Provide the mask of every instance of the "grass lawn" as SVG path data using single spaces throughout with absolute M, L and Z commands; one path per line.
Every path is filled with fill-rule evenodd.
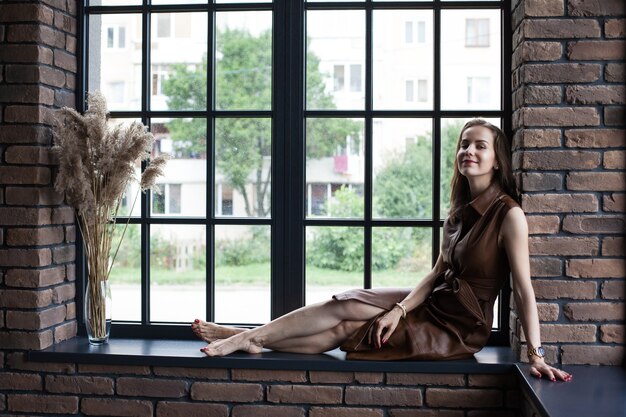
M 216 268 L 216 280 L 218 285 L 268 285 L 270 274 L 270 263 L 261 263 L 242 266 L 224 266 Z M 363 286 L 363 273 L 324 269 L 313 267 L 306 268 L 307 285 L 318 286 L 348 286 L 357 288 Z M 421 271 L 413 271 L 409 272 L 394 270 L 374 271 L 372 277 L 373 287 L 412 287 L 429 271 L 425 269 Z M 205 270 L 192 270 L 181 272 L 175 272 L 167 269 L 153 268 L 151 272 L 151 282 L 162 285 L 202 284 L 205 279 Z M 113 283 L 136 284 L 140 283 L 140 271 L 136 268 L 112 267 L 111 278 Z

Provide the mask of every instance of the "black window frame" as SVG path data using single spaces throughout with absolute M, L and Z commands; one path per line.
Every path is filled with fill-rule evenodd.
M 142 0 L 142 5 L 124 6 L 89 6 L 87 0 L 79 6 L 79 73 L 77 79 L 77 110 L 84 111 L 88 69 L 89 16 L 95 14 L 124 13 L 142 13 L 142 102 L 140 111 L 111 111 L 111 118 L 137 118 L 148 126 L 150 119 L 168 117 L 198 117 L 207 119 L 208 156 L 207 161 L 207 216 L 200 220 L 161 216 L 149 217 L 150 194 L 142 195 L 141 218 L 130 218 L 130 224 L 138 224 L 141 229 L 142 249 L 141 264 L 142 306 L 140 323 L 114 322 L 112 332 L 113 337 L 180 339 L 191 339 L 195 337 L 186 324 L 149 323 L 149 227 L 153 224 L 198 224 L 207 226 L 206 264 L 207 268 L 207 319 L 213 317 L 214 296 L 213 227 L 217 225 L 271 225 L 271 317 L 276 318 L 305 304 L 305 230 L 307 226 L 354 226 L 363 228 L 365 255 L 363 288 L 371 288 L 371 241 L 373 228 L 393 226 L 426 227 L 432 230 L 432 265 L 440 252 L 440 230 L 443 225 L 440 201 L 441 120 L 446 118 L 487 117 L 499 118 L 506 133 L 511 135 L 511 29 L 510 0 L 482 1 L 409 1 L 309 2 L 294 0 L 275 0 L 270 3 L 218 3 L 208 0 L 206 4 L 172 5 L 151 5 L 149 0 Z M 273 15 L 272 37 L 273 41 L 272 108 L 268 111 L 219 111 L 212 108 L 214 84 L 207 82 L 207 111 L 148 111 L 149 101 L 152 96 L 149 19 L 152 12 L 208 12 L 208 62 L 213 63 L 215 11 L 271 10 Z M 433 11 L 434 35 L 434 49 L 433 110 L 374 110 L 372 88 L 372 11 L 380 9 L 424 9 Z M 379 117 L 410 118 L 431 118 L 433 147 L 432 218 L 425 220 L 384 220 L 372 218 L 372 121 Z M 464 110 L 441 110 L 441 48 L 440 43 L 441 11 L 456 9 L 495 9 L 501 12 L 501 110 L 484 111 Z M 365 217 L 359 220 L 306 218 L 305 143 L 305 122 L 307 117 L 356 117 L 365 119 Z M 305 103 L 306 34 L 306 10 L 364 10 L 366 18 L 366 53 L 363 83 L 365 91 L 365 109 L 356 111 L 334 110 L 306 110 Z M 239 116 L 272 117 L 272 218 L 234 218 L 215 215 L 212 166 L 214 130 L 211 121 L 216 117 L 234 117 Z M 509 345 L 510 284 L 508 279 L 499 297 L 499 328 L 493 330 L 489 345 Z M 77 240 L 77 319 L 83 324 L 82 297 L 86 275 L 81 236 Z M 86 332 L 81 324 L 79 334 Z

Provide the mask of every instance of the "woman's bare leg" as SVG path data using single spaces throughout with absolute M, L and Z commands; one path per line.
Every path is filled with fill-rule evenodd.
M 336 327 L 315 335 L 287 339 L 265 347 L 275 351 L 297 353 L 313 354 L 325 352 L 337 348 L 363 325 L 367 322 L 365 321 L 344 321 Z
M 328 330 L 335 328 L 345 321 L 366 321 L 381 313 L 384 309 L 354 300 L 339 301 L 333 300 L 303 307 L 276 319 L 260 327 L 244 331 L 224 339 L 215 341 L 202 350 L 209 356 L 223 356 L 238 350 L 254 353 L 259 353 L 265 346 L 269 347 L 288 340 L 303 337 L 317 335 L 321 338 L 320 346 L 333 345 L 333 341 Z
M 207 322 L 200 320 L 195 320 L 191 326 L 194 333 L 201 339 L 209 343 L 221 339 L 225 339 L 248 329 L 235 327 L 218 325 L 218 324 Z

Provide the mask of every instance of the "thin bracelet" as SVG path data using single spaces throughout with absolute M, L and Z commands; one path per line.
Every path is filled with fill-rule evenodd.
M 400 308 L 402 311 L 402 318 L 405 319 L 406 319 L 407 312 L 406 308 L 403 304 L 398 302 L 399 303 L 395 303 L 396 306 L 400 307 Z

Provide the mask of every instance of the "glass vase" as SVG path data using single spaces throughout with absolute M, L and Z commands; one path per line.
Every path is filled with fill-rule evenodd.
M 101 345 L 107 343 L 110 335 L 111 322 L 112 318 L 112 299 L 110 285 L 108 281 L 99 281 L 93 282 L 89 279 L 87 283 L 84 301 L 84 315 L 88 339 L 90 344 L 95 345 Z

